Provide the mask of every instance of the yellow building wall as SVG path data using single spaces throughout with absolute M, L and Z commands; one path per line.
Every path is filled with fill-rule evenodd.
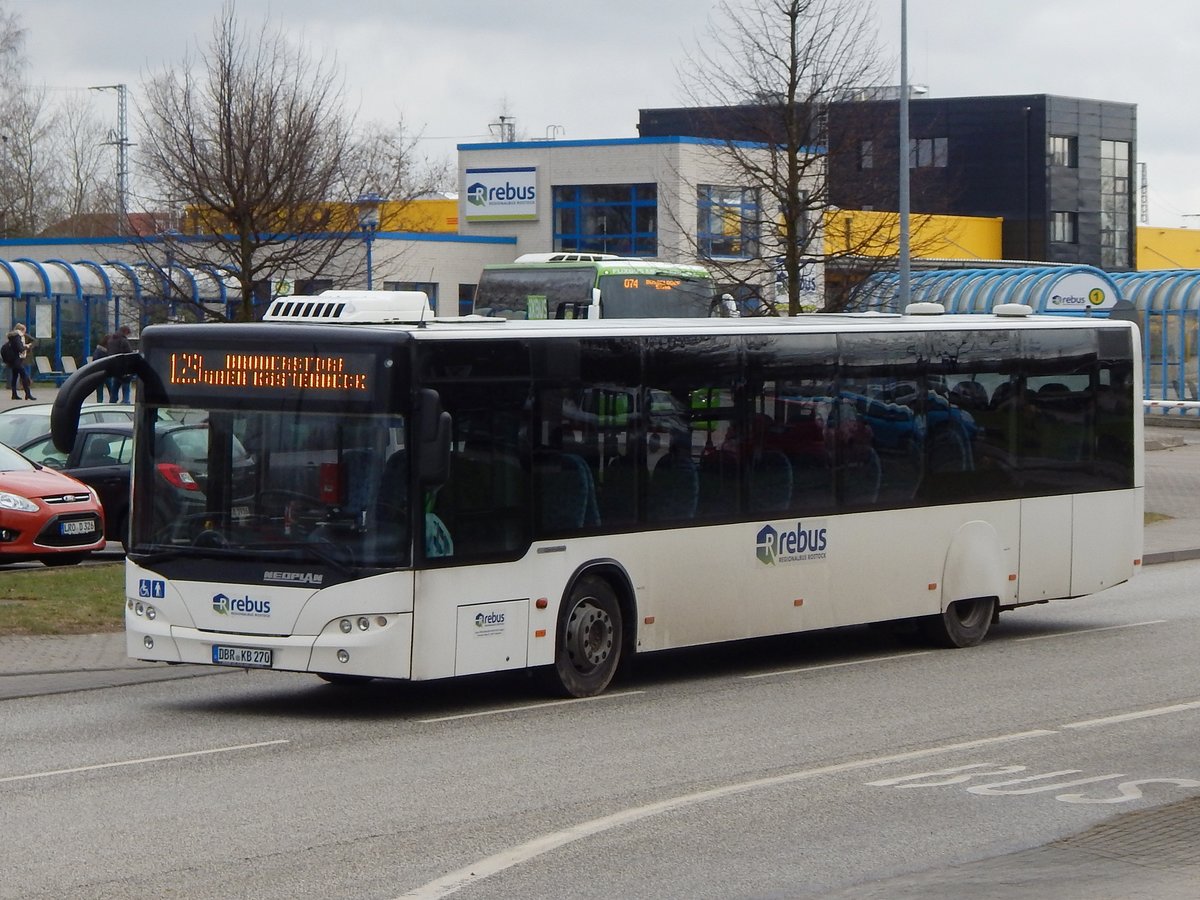
M 1002 258 L 1002 218 L 971 217 L 913 214 L 910 218 L 910 255 L 915 258 L 979 260 L 994 260 Z M 824 219 L 825 250 L 827 254 L 845 254 L 865 256 L 897 256 L 899 251 L 899 217 L 897 212 L 850 210 L 826 211 Z
M 1136 262 L 1138 271 L 1150 271 L 1168 269 L 1200 269 L 1200 230 L 1184 228 L 1164 228 L 1140 224 L 1137 228 L 1137 245 Z
M 456 233 L 458 229 L 458 203 L 456 199 L 428 198 L 408 201 L 384 201 L 379 206 L 380 231 L 430 233 Z M 320 221 L 323 228 L 338 231 L 352 231 L 357 230 L 360 212 L 356 204 L 329 202 L 313 206 L 313 221 Z M 182 229 L 185 234 L 203 234 L 214 226 L 214 216 L 204 214 L 204 209 L 197 207 L 188 207 L 184 213 Z

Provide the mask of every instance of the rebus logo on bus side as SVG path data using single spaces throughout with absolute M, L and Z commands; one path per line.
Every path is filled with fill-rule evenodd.
M 756 540 L 756 554 L 759 561 L 766 565 L 773 565 L 777 563 L 796 562 L 825 559 L 828 542 L 827 528 L 823 519 L 806 524 L 801 521 L 797 521 L 794 528 L 789 527 L 777 528 L 770 524 L 766 525 L 758 532 Z

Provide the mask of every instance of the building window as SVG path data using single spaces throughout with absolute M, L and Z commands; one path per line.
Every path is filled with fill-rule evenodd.
M 909 141 L 909 168 L 945 168 L 948 164 L 948 138 L 943 137 L 939 138 L 914 138 Z
M 874 140 L 862 140 L 859 145 L 858 166 L 859 170 L 866 170 L 874 168 Z
M 1078 138 L 1074 136 L 1053 136 L 1049 137 L 1049 145 L 1050 165 L 1055 166 L 1074 168 L 1078 168 Z
M 477 285 L 473 283 L 460 283 L 458 286 L 458 303 L 459 315 L 463 316 L 472 314 L 474 310 L 474 302 Z
M 1060 243 L 1077 243 L 1078 221 L 1078 216 L 1077 212 L 1061 211 L 1055 211 L 1051 215 L 1050 241 Z
M 758 254 L 759 203 L 757 190 L 747 188 L 699 185 L 697 196 L 697 240 L 701 255 L 708 257 L 752 258 Z
M 1130 269 L 1132 262 L 1130 248 L 1131 224 L 1131 145 L 1127 142 L 1101 140 L 1101 188 L 1100 193 L 1101 229 L 1100 246 L 1102 268 Z
M 601 252 L 627 256 L 652 257 L 657 254 L 657 184 L 613 184 L 609 185 L 574 185 L 553 187 L 554 220 L 553 247 L 555 251 Z

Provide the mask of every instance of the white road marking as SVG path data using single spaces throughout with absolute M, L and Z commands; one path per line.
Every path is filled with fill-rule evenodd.
M 785 675 L 798 674 L 808 672 L 881 662 L 930 655 L 934 651 L 919 651 L 879 657 L 873 657 L 850 661 L 766 672 L 742 676 L 746 680 Z
M 659 815 L 738 794 L 800 781 L 820 776 L 921 759 L 958 751 L 1061 734 L 1060 730 L 1036 729 L 966 742 L 937 746 L 905 753 L 846 762 L 738 783 L 666 799 L 626 810 L 543 835 L 480 860 L 403 894 L 398 900 L 437 900 L 572 842 Z M 1061 725 L 1061 729 L 1081 729 L 1121 723 L 1127 721 L 1200 709 L 1200 700 Z M 1065 802 L 1084 802 L 1081 795 L 1062 795 Z M 1191 780 L 1158 779 L 1187 786 Z M 1103 776 L 1105 780 L 1123 776 Z M 982 764 L 961 767 L 971 768 Z
M 1149 621 L 1086 629 L 1014 639 L 1014 642 L 1025 642 L 1072 636 L 1152 625 L 1164 623 L 1168 620 L 1151 620 Z
M 436 723 L 481 717 L 501 715 L 509 713 L 585 703 L 638 695 L 646 692 L 641 690 L 629 691 L 602 694 L 596 697 L 569 699 L 543 702 L 518 706 L 507 707 L 468 713 L 421 719 L 417 720 L 422 723 Z
M 98 764 L 4 777 L 0 777 L 0 783 L 21 781 L 121 767 L 230 752 L 290 743 L 290 740 L 273 740 L 248 744 L 209 749 Z
M 1200 700 L 1186 703 L 1154 708 L 1095 719 L 1069 723 L 1059 726 L 1064 729 L 1080 729 L 1096 727 L 1187 711 L 1200 709 Z
M 543 835 L 466 866 L 402 895 L 403 900 L 433 900 L 445 897 L 494 875 L 575 841 L 661 814 L 742 793 L 791 783 L 820 776 L 925 758 L 935 755 L 1058 734 L 1049 730 L 1033 730 L 886 756 L 857 760 L 738 783 L 675 797 L 632 808 Z

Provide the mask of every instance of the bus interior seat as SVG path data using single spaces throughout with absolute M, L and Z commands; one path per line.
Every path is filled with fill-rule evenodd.
M 976 411 L 986 409 L 989 404 L 989 400 L 986 388 L 977 381 L 959 381 L 950 391 L 950 399 L 956 405 L 969 411 Z
M 1015 399 L 1016 389 L 1015 383 L 1011 381 L 1006 381 L 999 384 L 994 390 L 989 403 L 989 407 L 992 411 L 998 409 L 1005 404 Z
M 381 476 L 375 505 L 377 520 L 402 523 L 406 520 L 408 487 L 407 478 L 407 451 L 402 449 L 392 453 L 385 462 Z
M 674 521 L 689 520 L 695 517 L 699 498 L 699 479 L 696 465 L 686 447 L 676 446 L 658 460 L 650 477 L 647 513 L 648 518 L 653 521 Z
M 608 525 L 631 524 L 637 519 L 637 500 L 636 489 L 638 468 L 630 457 L 619 455 L 613 457 L 604 468 L 602 481 L 599 494 L 599 511 L 601 520 Z
M 597 526 L 600 521 L 593 476 L 585 461 L 579 455 L 548 450 L 540 450 L 534 452 L 534 466 L 538 487 L 540 520 L 543 529 L 552 532 Z
M 698 504 L 698 513 L 702 516 L 722 516 L 734 513 L 737 509 L 739 472 L 736 454 L 715 447 L 707 448 L 701 455 L 698 470 L 699 491 Z
M 750 507 L 752 511 L 781 511 L 790 508 L 793 486 L 793 474 L 791 464 L 783 453 L 776 451 L 765 451 L 752 465 L 750 473 L 749 493 Z
M 346 479 L 345 494 L 345 505 L 348 510 L 355 511 L 369 509 L 373 505 L 372 498 L 377 492 L 378 482 L 380 475 L 375 451 L 371 449 L 357 448 L 342 451 L 341 468 Z

